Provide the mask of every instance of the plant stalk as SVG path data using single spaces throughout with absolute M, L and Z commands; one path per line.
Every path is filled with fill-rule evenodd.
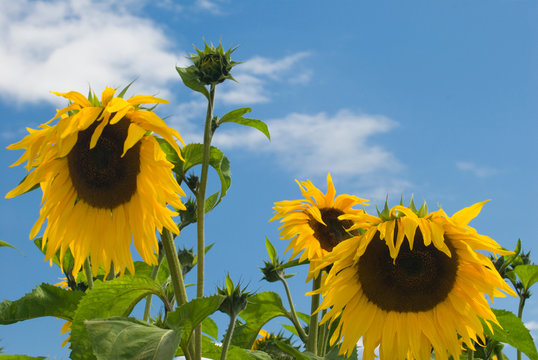
M 178 305 L 183 305 L 188 301 L 184 282 L 183 275 L 181 269 L 181 265 L 178 258 L 177 253 L 173 239 L 169 229 L 163 228 L 162 236 L 161 237 L 165 254 L 168 262 L 171 276 L 174 293 L 177 300 Z
M 304 331 L 304 330 L 300 324 L 299 320 L 296 313 L 291 295 L 286 279 L 284 277 L 280 277 L 280 279 L 284 286 L 290 307 L 291 319 L 290 319 L 293 323 L 296 329 L 301 340 L 305 343 L 307 342 L 308 337 Z
M 198 258 L 197 263 L 197 297 L 200 298 L 204 296 L 204 280 L 205 258 L 205 200 L 209 166 L 212 132 L 211 125 L 212 127 L 213 110 L 216 86 L 213 83 L 210 87 L 210 94 L 208 102 L 204 132 L 203 154 L 201 174 L 197 197 L 197 254 Z M 195 331 L 195 353 L 194 355 L 197 360 L 201 359 L 202 337 L 202 329 L 200 324 Z
M 319 316 L 316 310 L 318 309 L 320 301 L 320 294 L 312 294 L 311 311 L 311 315 L 310 319 L 309 328 L 308 340 L 306 346 L 306 350 L 311 352 L 317 356 L 317 344 L 318 332 Z M 313 284 L 312 288 L 314 292 L 319 289 L 321 284 L 321 276 L 319 276 L 313 280 Z
M 160 251 L 158 257 L 158 264 L 153 267 L 151 275 L 151 279 L 154 280 L 156 279 L 158 274 L 161 263 L 164 256 L 163 251 Z M 146 302 L 143 319 L 145 321 L 149 321 L 152 298 L 153 295 L 148 295 L 146 298 Z
M 230 344 L 231 342 L 232 336 L 235 328 L 236 316 L 230 316 L 230 322 L 222 345 L 222 350 L 220 360 L 225 360 L 227 356 L 227 352 Z
M 518 318 L 521 319 L 522 319 L 523 311 L 525 303 L 525 299 L 526 291 L 525 289 L 519 294 L 519 298 L 518 313 Z M 516 353 L 517 359 L 517 360 L 521 360 L 522 358 L 522 354 L 520 350 L 518 348 L 517 350 L 517 355 Z
M 87 257 L 84 263 L 84 269 L 87 280 L 88 287 L 90 290 L 92 289 L 94 284 L 93 281 L 93 275 L 90 262 L 89 257 Z

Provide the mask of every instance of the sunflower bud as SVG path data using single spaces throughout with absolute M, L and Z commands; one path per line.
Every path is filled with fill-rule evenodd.
M 231 318 L 235 318 L 241 311 L 245 309 L 248 303 L 248 298 L 251 294 L 250 292 L 246 292 L 246 286 L 241 290 L 241 283 L 238 283 L 236 287 L 229 276 L 227 274 L 226 279 L 225 287 L 217 289 L 219 295 L 225 296 L 225 299 L 219 307 L 219 311 L 223 312 L 230 316 Z
M 195 256 L 192 249 L 183 248 L 178 251 L 178 258 L 181 264 L 183 276 L 185 276 L 195 265 Z
M 264 267 L 260 269 L 264 275 L 265 276 L 261 279 L 268 281 L 269 282 L 275 282 L 284 279 L 285 273 L 284 274 L 284 269 L 280 267 L 282 264 L 282 262 L 278 261 L 277 265 L 271 262 L 264 261 Z
M 230 73 L 233 66 L 234 66 L 238 63 L 231 60 L 230 54 L 237 48 L 231 48 L 227 51 L 225 53 L 221 44 L 216 48 L 206 43 L 203 52 L 195 47 L 197 54 L 188 58 L 194 63 L 194 71 L 199 81 L 205 85 L 215 85 L 222 82 L 226 79 L 230 79 L 234 80 Z

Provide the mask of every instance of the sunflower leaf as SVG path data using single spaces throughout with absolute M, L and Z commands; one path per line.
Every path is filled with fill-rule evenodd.
M 68 291 L 50 284 L 43 283 L 35 288 L 31 293 L 28 293 L 21 298 L 14 301 L 4 300 L 0 305 L 0 324 L 4 325 L 35 318 L 49 316 L 58 317 L 67 320 L 73 320 L 77 306 L 84 293 L 79 291 Z
M 23 255 L 25 254 L 23 253 L 18 249 L 14 246 L 7 242 L 0 240 L 0 247 L 9 247 L 14 249 L 21 253 Z
M 98 360 L 116 359 L 120 360 L 125 359 L 125 360 L 136 359 L 140 360 L 167 359 L 171 360 L 174 356 L 179 344 L 181 333 L 174 330 L 161 328 L 133 318 L 116 317 L 112 317 L 107 319 L 98 319 L 85 321 L 89 336 L 93 349 L 94 353 Z
M 106 318 L 114 316 L 128 316 L 137 303 L 148 295 L 154 294 L 163 299 L 165 298 L 161 285 L 159 283 L 143 277 L 137 277 L 124 276 L 124 277 L 104 282 L 96 281 L 92 290 L 88 291 L 86 295 L 80 302 L 73 319 L 71 335 L 71 359 L 75 360 L 96 359 L 92 353 L 91 346 L 88 336 L 88 332 L 84 323 L 87 320 L 99 318 Z
M 226 114 L 221 118 L 217 122 L 217 126 L 223 123 L 227 122 L 231 122 L 246 126 L 248 126 L 256 129 L 263 133 L 270 141 L 270 134 L 267 125 L 263 121 L 256 119 L 244 118 L 243 115 L 253 110 L 250 108 L 240 108 L 231 111 Z
M 237 325 L 232 338 L 232 344 L 244 348 L 251 348 L 259 332 L 263 325 L 272 319 L 279 316 L 287 317 L 288 313 L 286 309 L 283 305 L 280 296 L 274 292 L 262 292 L 248 298 L 248 305 L 239 315 L 245 322 Z
M 492 309 L 498 320 L 501 326 L 491 323 L 493 330 L 493 335 L 487 326 L 484 326 L 484 330 L 486 335 L 494 340 L 511 345 L 525 354 L 532 360 L 538 360 L 538 353 L 532 337 L 529 331 L 518 317 L 511 312 L 504 310 Z
M 205 85 L 201 82 L 196 74 L 196 67 L 193 65 L 186 68 L 176 67 L 176 69 L 182 80 L 185 85 L 195 91 L 199 92 L 205 96 L 209 101 L 209 93 Z
M 282 341 L 276 340 L 274 340 L 275 344 L 284 352 L 288 354 L 293 356 L 295 359 L 304 360 L 314 360 L 323 359 L 321 358 L 309 353 L 302 353 L 297 349 L 289 344 L 286 343 Z
M 526 265 L 519 265 L 514 268 L 514 272 L 516 273 L 522 284 L 525 290 L 529 290 L 532 285 L 538 281 L 538 265 L 533 265 L 530 264 Z
M 231 184 L 231 178 L 230 163 L 227 157 L 217 148 L 212 146 L 210 149 L 210 155 L 209 164 L 218 174 L 221 184 L 220 192 L 218 198 L 214 204 L 213 208 L 218 205 L 227 192 Z M 182 150 L 182 155 L 185 160 L 182 165 L 182 171 L 177 173 L 183 178 L 187 172 L 194 166 L 202 164 L 203 158 L 203 144 L 187 144 Z
M 182 305 L 172 312 L 168 314 L 167 324 L 169 327 L 178 331 L 183 331 L 183 335 L 180 344 L 183 349 L 187 346 L 193 331 L 207 317 L 217 311 L 225 297 L 218 295 L 194 299 L 185 304 Z

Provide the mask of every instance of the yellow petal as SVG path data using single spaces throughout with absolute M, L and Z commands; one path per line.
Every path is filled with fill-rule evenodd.
M 128 134 L 124 144 L 123 152 L 121 156 L 123 157 L 128 150 L 133 146 L 145 135 L 146 131 L 146 130 L 133 123 L 131 123 L 128 129 Z
M 466 225 L 474 218 L 479 214 L 484 204 L 491 200 L 487 200 L 480 202 L 460 210 L 454 214 L 451 218 L 451 220 L 460 225 Z
M 152 103 L 169 103 L 169 101 L 151 96 L 149 95 L 135 95 L 127 100 L 130 104 L 134 106 L 136 105 Z

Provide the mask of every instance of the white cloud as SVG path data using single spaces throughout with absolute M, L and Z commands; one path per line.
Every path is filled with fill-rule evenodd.
M 530 330 L 531 331 L 538 330 L 538 321 L 533 320 L 528 322 L 527 322 L 524 324 L 526 328 Z
M 328 172 L 336 176 L 349 179 L 360 188 L 367 190 L 367 195 L 374 199 L 384 199 L 387 192 L 400 194 L 403 189 L 410 186 L 408 182 L 394 177 L 403 167 L 399 160 L 384 147 L 370 143 L 370 137 L 393 130 L 397 123 L 383 116 L 363 114 L 356 114 L 348 110 L 341 110 L 332 116 L 325 113 L 310 115 L 294 113 L 280 119 L 267 120 L 267 124 L 272 137 L 270 143 L 259 131 L 236 129 L 232 132 L 220 128 L 215 136 L 214 143 L 221 148 L 239 148 L 271 154 L 280 166 L 300 178 L 324 178 Z
M 498 173 L 498 170 L 490 167 L 476 165 L 475 163 L 471 162 L 464 161 L 460 161 L 456 163 L 457 168 L 460 170 L 469 172 L 478 177 L 488 177 L 494 175 Z
M 76 90 L 86 93 L 90 84 L 98 93 L 107 85 L 117 87 L 125 85 L 137 77 L 136 88 L 142 88 L 147 93 L 168 97 L 167 82 L 179 79 L 173 68 L 185 55 L 174 51 L 171 43 L 162 30 L 149 20 L 132 14 L 127 9 L 129 3 L 84 0 L 18 1 L 0 0 L 3 10 L 0 16 L 0 29 L 3 35 L 0 40 L 0 90 L 4 99 L 19 102 L 29 102 L 46 101 L 58 104 L 59 100 L 48 92 Z
M 280 59 L 270 59 L 260 56 L 256 56 L 248 60 L 234 68 L 233 76 L 239 83 L 229 82 L 225 83 L 222 90 L 219 94 L 220 100 L 227 104 L 239 104 L 243 105 L 247 104 L 264 103 L 270 101 L 271 95 L 267 88 L 268 82 L 275 82 L 295 84 L 306 84 L 310 79 L 312 73 L 309 69 L 302 67 L 298 68 L 297 63 L 301 60 L 309 56 L 309 52 L 299 52 Z

